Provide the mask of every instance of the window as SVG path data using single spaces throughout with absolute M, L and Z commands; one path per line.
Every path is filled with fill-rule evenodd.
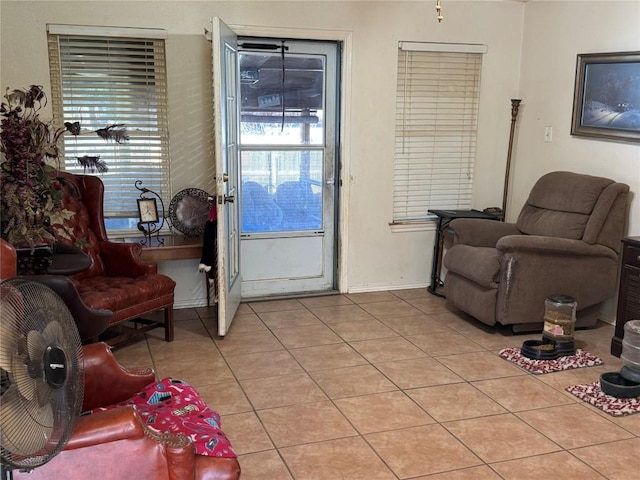
M 138 220 L 137 202 L 140 192 L 135 187 L 135 181 L 140 180 L 142 186 L 156 192 L 163 198 L 169 198 L 169 172 L 167 103 L 164 37 L 166 31 L 148 29 L 81 27 L 62 25 L 48 25 L 48 35 L 54 121 L 60 125 L 66 121 L 80 121 L 83 131 L 90 131 L 114 124 L 125 124 L 131 139 L 125 143 L 107 143 L 96 135 L 66 136 L 64 140 L 64 169 L 71 172 L 83 173 L 83 169 L 76 160 L 83 155 L 98 156 L 108 165 L 108 172 L 99 174 L 105 185 L 104 215 L 108 230 L 135 228 Z
M 393 221 L 397 224 L 427 220 L 429 209 L 467 209 L 471 207 L 471 199 L 475 151 L 482 53 L 486 52 L 486 47 L 479 45 L 437 44 L 401 42 L 399 46 L 396 109 L 396 145 L 395 149 Z

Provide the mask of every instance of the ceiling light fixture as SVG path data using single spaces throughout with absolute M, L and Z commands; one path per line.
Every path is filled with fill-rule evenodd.
M 444 15 L 443 17 L 442 12 L 441 0 L 436 0 L 436 7 L 437 17 L 439 24 L 444 19 Z

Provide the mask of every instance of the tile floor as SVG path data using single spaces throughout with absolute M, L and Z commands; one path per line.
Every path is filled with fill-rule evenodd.
M 162 332 L 150 332 L 144 340 L 114 351 L 124 366 L 153 365 L 159 378 L 167 376 L 183 379 L 197 388 L 208 404 L 222 415 L 222 425 L 239 456 L 243 480 L 391 480 L 404 479 L 435 480 L 492 479 L 521 480 L 545 478 L 586 480 L 597 479 L 624 480 L 640 479 L 640 414 L 615 419 L 563 391 L 566 386 L 596 381 L 601 372 L 619 370 L 622 362 L 609 354 L 613 326 L 605 324 L 575 333 L 578 347 L 600 356 L 606 365 L 541 375 L 531 375 L 498 356 L 500 348 L 520 346 L 523 340 L 541 335 L 512 335 L 507 328 L 489 328 L 460 313 L 449 310 L 444 300 L 431 295 L 424 289 L 317 297 L 242 304 L 226 338 L 216 338 L 215 310 L 204 308 L 176 310 L 176 340 L 168 345 L 162 339 Z

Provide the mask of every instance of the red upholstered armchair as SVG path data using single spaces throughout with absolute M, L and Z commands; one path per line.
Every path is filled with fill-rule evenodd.
M 0 280 L 12 278 L 16 276 L 17 272 L 17 256 L 16 251 L 11 244 L 0 238 Z
M 226 458 L 195 455 L 193 445 L 187 437 L 174 435 L 158 435 L 151 432 L 132 406 L 124 406 L 80 417 L 69 441 L 61 452 L 47 463 L 29 473 L 13 471 L 13 479 L 36 480 L 48 480 L 57 478 L 71 480 L 99 479 L 103 480 L 148 478 L 156 480 L 237 480 L 240 476 L 240 467 L 236 458 Z M 83 410 L 87 411 L 99 407 L 117 403 L 125 400 L 155 380 L 154 371 L 148 368 L 136 370 L 123 368 L 113 356 L 110 349 L 104 342 L 83 346 L 85 385 Z
M 78 175 L 61 172 L 58 177 L 63 193 L 64 208 L 76 214 L 62 225 L 55 225 L 57 242 L 64 244 L 79 247 L 92 258 L 92 264 L 88 270 L 72 276 L 70 280 L 87 307 L 96 310 L 108 310 L 112 312 L 109 327 L 121 326 L 119 334 L 106 340 L 109 344 L 114 345 L 129 338 L 132 333 L 137 334 L 159 326 L 164 328 L 166 341 L 173 341 L 173 310 L 175 282 L 167 276 L 158 273 L 156 264 L 146 264 L 140 259 L 141 248 L 140 244 L 112 242 L 108 240 L 103 216 L 104 185 L 99 177 L 88 175 Z M 162 321 L 151 321 L 142 317 L 160 309 L 164 313 Z M 135 329 L 125 328 L 125 322 L 132 322 Z

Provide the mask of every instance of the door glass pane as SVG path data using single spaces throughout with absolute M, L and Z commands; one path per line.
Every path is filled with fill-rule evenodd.
M 322 203 L 323 155 L 321 150 L 273 150 L 251 151 L 244 150 L 241 155 L 242 201 L 242 233 L 277 232 L 295 230 L 318 230 L 322 228 Z
M 240 142 L 243 146 L 250 145 L 324 145 L 324 77 L 325 57 L 321 55 L 295 54 L 285 54 L 283 59 L 281 53 L 245 52 L 240 54 L 241 98 L 241 129 Z
M 325 139 L 324 109 L 325 55 L 320 55 L 281 52 L 247 51 L 240 53 L 241 99 L 240 143 L 241 147 L 241 198 L 242 234 L 255 233 L 321 230 L 323 225 L 323 150 Z

